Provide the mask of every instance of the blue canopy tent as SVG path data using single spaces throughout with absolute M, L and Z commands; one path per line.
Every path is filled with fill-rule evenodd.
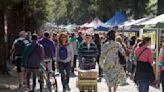
M 99 27 L 95 28 L 95 31 L 108 31 L 110 29 L 108 27 L 98 26 Z
M 116 26 L 128 20 L 127 17 L 124 16 L 124 14 L 121 11 L 117 11 L 114 16 L 105 23 L 97 27 L 96 30 L 100 31 L 98 30 L 107 31 L 105 29 L 108 29 L 112 27 Z M 104 29 L 104 30 L 103 29 Z
M 116 26 L 128 20 L 127 17 L 125 17 L 123 13 L 121 11 L 117 11 L 113 17 L 104 24 L 106 26 Z

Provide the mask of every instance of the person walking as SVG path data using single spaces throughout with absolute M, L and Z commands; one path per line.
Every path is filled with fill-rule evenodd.
M 48 71 L 52 72 L 53 71 L 52 66 L 56 66 L 54 65 L 52 65 L 52 63 L 54 60 L 56 50 L 55 46 L 53 42 L 50 38 L 50 35 L 48 31 L 44 32 L 44 37 L 40 39 L 39 39 L 38 43 L 40 43 L 44 48 L 45 56 L 45 60 L 43 61 L 48 62 Z
M 125 53 L 121 54 L 120 52 L 118 53 L 119 57 L 119 61 L 123 63 L 121 65 L 123 66 L 125 73 L 127 71 L 126 66 L 127 61 L 126 58 L 126 54 Z M 117 36 L 116 38 L 116 42 L 119 42 L 123 48 L 124 52 L 125 52 L 127 48 L 126 47 L 125 43 L 123 41 L 121 36 Z
M 139 48 L 136 48 L 135 53 L 135 54 L 137 58 L 137 63 L 136 70 L 134 78 L 134 81 L 138 84 L 139 90 L 139 92 L 149 92 L 149 87 L 150 83 L 154 82 L 155 80 L 155 76 L 153 70 L 153 60 L 151 48 L 150 50 L 149 47 L 151 44 L 151 38 L 149 37 L 145 37 L 142 39 L 142 43 L 139 46 Z
M 56 68 L 55 59 L 55 52 L 57 51 L 55 51 L 58 44 L 58 34 L 54 32 L 52 34 L 52 40 L 54 44 L 55 48 L 54 50 L 54 54 L 52 64 L 52 69 L 54 72 Z
M 98 55 L 98 50 L 96 44 L 93 42 L 91 34 L 87 33 L 85 36 L 85 40 L 81 43 L 78 54 L 79 56 L 78 55 L 79 59 L 79 65 L 80 69 L 85 70 L 95 69 L 96 62 L 96 58 Z
M 113 87 L 113 92 L 116 92 L 118 84 L 122 84 L 125 83 L 125 79 L 126 75 L 124 70 L 120 63 L 119 62 L 118 52 L 122 53 L 123 55 L 124 51 L 122 47 L 120 43 L 119 45 L 119 43 L 115 41 L 115 32 L 112 30 L 107 33 L 107 42 L 102 46 L 100 60 L 100 64 L 102 68 L 104 73 L 104 77 L 107 83 L 108 89 L 109 87 L 109 92 L 112 92 L 111 87 Z
M 55 46 L 57 46 L 58 42 L 58 34 L 54 32 L 52 34 L 52 41 L 53 41 Z
M 159 69 L 159 73 L 158 76 L 159 74 L 158 79 L 159 85 L 161 81 L 162 85 L 162 92 L 164 92 L 164 43 L 162 43 L 162 47 L 160 48 L 159 57 L 159 65 L 158 63 Z
M 74 71 L 76 67 L 76 63 L 78 52 L 78 48 L 79 50 L 80 45 L 77 39 L 76 38 L 74 33 L 72 33 L 69 39 L 69 41 L 73 48 L 74 57 L 74 61 L 72 62 L 74 62 L 73 66 L 71 70 L 71 74 L 74 76 L 75 75 Z
M 78 36 L 77 38 L 80 44 L 83 42 L 82 32 L 80 32 L 79 31 Z
M 30 43 L 29 41 L 25 39 L 26 35 L 26 32 L 25 31 L 21 31 L 20 33 L 19 31 L 19 35 L 20 37 L 15 40 L 12 46 L 10 58 L 10 60 L 14 60 L 15 65 L 16 65 L 18 76 L 18 80 L 19 88 L 23 87 L 24 81 L 24 71 L 22 69 L 22 62 L 23 52 L 26 45 Z
M 24 61 L 23 64 L 25 68 L 26 72 L 26 77 L 27 87 L 30 92 L 34 92 L 36 85 L 36 78 L 38 74 L 39 76 L 40 63 L 43 63 L 45 55 L 43 46 L 41 44 L 37 43 L 38 37 L 36 34 L 33 34 L 32 37 L 32 43 L 29 44 L 25 47 L 24 51 L 23 60 Z M 30 84 L 30 79 L 32 73 L 33 75 L 33 84 L 32 89 L 31 91 Z
M 101 50 L 101 43 L 100 39 L 99 34 L 94 34 L 94 41 L 97 47 L 98 51 L 98 55 L 96 59 L 97 64 L 98 62 L 99 70 L 99 75 L 101 81 L 102 74 L 102 70 L 100 66 L 99 61 Z
M 136 66 L 137 60 L 135 59 L 137 59 L 135 55 L 135 49 L 139 47 L 139 43 L 140 44 L 142 40 L 138 38 L 136 42 L 132 48 L 131 52 L 129 56 L 131 63 L 132 61 L 132 65 L 131 76 L 130 77 L 133 81 L 134 77 L 134 74 L 136 70 Z
M 73 49 L 72 45 L 68 42 L 68 38 L 66 34 L 60 34 L 59 39 L 59 43 L 56 49 L 57 53 L 56 51 L 56 59 L 59 69 L 60 74 L 61 72 L 61 79 L 63 87 L 63 92 L 66 92 L 66 90 L 69 91 L 71 90 L 69 86 L 69 82 L 71 67 L 73 66 L 73 62 L 74 56 Z

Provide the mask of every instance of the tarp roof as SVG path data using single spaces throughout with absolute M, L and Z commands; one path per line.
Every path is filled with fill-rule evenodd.
M 81 28 L 85 27 L 88 28 L 93 28 L 98 26 L 102 24 L 103 23 L 100 19 L 96 17 L 91 23 L 86 23 L 82 25 L 81 24 Z
M 109 28 L 101 26 L 99 26 L 95 28 L 95 31 L 108 31 L 109 29 Z
M 164 22 L 164 14 L 162 14 L 160 15 L 155 17 L 147 21 L 141 23 L 138 25 L 155 25 L 159 23 Z
M 117 11 L 114 16 L 101 26 L 107 27 L 110 26 L 116 26 L 126 21 L 127 21 L 127 17 L 125 17 L 125 16 L 121 11 Z
M 126 21 L 119 25 L 119 28 L 129 28 L 140 25 L 140 23 L 147 21 L 155 17 L 151 16 L 148 16 L 150 17 L 147 17 L 135 20 L 130 20 Z
M 102 24 L 103 23 L 99 18 L 95 18 L 92 22 L 87 25 L 86 27 L 91 28 L 93 28 L 98 26 Z

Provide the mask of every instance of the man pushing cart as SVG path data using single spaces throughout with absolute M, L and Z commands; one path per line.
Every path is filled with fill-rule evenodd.
M 97 92 L 97 70 L 95 69 L 96 63 L 96 58 L 98 55 L 98 50 L 96 45 L 92 40 L 92 36 L 90 34 L 86 34 L 85 36 L 85 40 L 81 43 L 79 50 L 79 63 L 78 78 L 77 85 L 79 88 L 80 92 L 85 92 L 85 90 Z

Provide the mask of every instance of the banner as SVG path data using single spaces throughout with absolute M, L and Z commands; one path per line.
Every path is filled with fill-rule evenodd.
M 151 44 L 154 45 L 155 45 L 156 40 L 155 31 L 145 31 L 147 32 L 143 32 L 143 36 L 147 36 L 151 37 Z

